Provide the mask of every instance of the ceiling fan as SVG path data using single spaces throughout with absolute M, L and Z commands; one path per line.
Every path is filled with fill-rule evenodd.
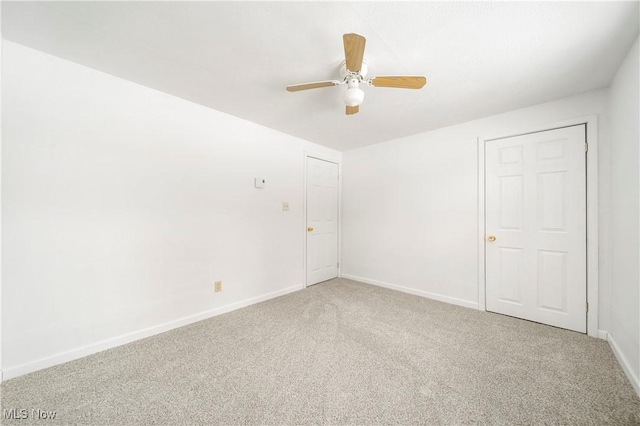
M 359 112 L 359 106 L 362 102 L 364 97 L 364 93 L 359 87 L 362 83 L 372 87 L 386 87 L 395 88 L 418 89 L 422 88 L 426 83 L 426 77 L 422 76 L 383 76 L 366 79 L 367 71 L 366 61 L 363 61 L 366 38 L 358 34 L 351 33 L 343 35 L 343 40 L 345 56 L 345 60 L 341 70 L 342 80 L 332 80 L 299 84 L 287 86 L 286 90 L 290 92 L 342 85 L 346 84 L 347 88 L 343 98 L 346 105 L 346 115 L 352 115 Z

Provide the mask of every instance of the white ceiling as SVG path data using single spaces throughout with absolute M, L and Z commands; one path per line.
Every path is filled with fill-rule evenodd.
M 414 134 L 607 86 L 638 33 L 638 2 L 470 2 L 378 2 L 2 2 L 2 31 L 5 38 L 105 72 L 341 151 Z M 341 98 L 344 86 L 293 93 L 285 92 L 286 85 L 336 78 L 343 56 L 342 33 L 357 32 L 367 37 L 365 56 L 371 75 L 427 75 L 427 85 L 421 91 L 365 87 L 366 97 L 358 115 L 346 116 Z

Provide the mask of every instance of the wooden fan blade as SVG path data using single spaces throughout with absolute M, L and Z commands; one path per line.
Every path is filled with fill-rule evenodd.
M 347 106 L 346 107 L 346 115 L 351 115 L 355 114 L 359 112 L 359 106 L 353 106 L 355 107 Z
M 343 35 L 343 40 L 345 55 L 346 69 L 352 72 L 360 72 L 362 65 L 366 40 L 363 36 L 352 33 Z
M 308 83 L 286 86 L 286 90 L 290 92 L 313 89 L 317 88 L 330 87 L 340 84 L 340 82 L 336 80 L 330 80 L 332 81 L 327 81 Z
M 422 76 L 386 76 L 382 77 L 375 77 L 371 79 L 371 84 L 375 87 L 405 88 L 410 89 L 419 89 L 423 87 L 426 83 L 426 77 Z

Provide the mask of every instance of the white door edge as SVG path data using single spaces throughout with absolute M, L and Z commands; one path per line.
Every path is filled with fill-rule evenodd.
M 485 154 L 485 143 L 489 141 L 551 130 L 566 127 L 585 124 L 588 149 L 586 157 L 587 213 L 587 302 L 589 307 L 587 314 L 587 335 L 598 338 L 598 314 L 599 310 L 598 283 L 598 130 L 597 115 L 594 114 L 545 124 L 515 128 L 510 131 L 488 137 L 478 137 L 478 177 L 478 285 L 478 309 L 486 312 L 485 247 L 484 243 L 485 231 Z
M 341 277 L 342 260 L 342 240 L 341 242 L 342 232 L 341 226 L 342 224 L 342 169 L 341 160 L 305 151 L 303 155 L 303 224 L 306 229 L 307 207 L 307 159 L 312 158 L 333 163 L 338 165 L 338 174 L 339 178 L 338 185 L 338 277 Z M 303 231 L 304 236 L 302 241 L 303 249 L 303 288 L 308 287 L 307 276 L 307 232 Z

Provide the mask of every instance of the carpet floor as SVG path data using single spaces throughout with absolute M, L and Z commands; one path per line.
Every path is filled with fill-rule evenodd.
M 4 382 L 1 387 L 2 409 L 28 409 L 28 420 L 2 420 L 2 424 L 96 424 L 101 425 L 274 424 L 423 424 L 542 424 L 613 425 L 640 424 L 640 402 L 606 342 L 580 334 L 500 315 L 468 309 L 344 279 L 335 279 L 297 292 L 77 360 Z M 31 409 L 57 411 L 54 420 L 34 420 Z

